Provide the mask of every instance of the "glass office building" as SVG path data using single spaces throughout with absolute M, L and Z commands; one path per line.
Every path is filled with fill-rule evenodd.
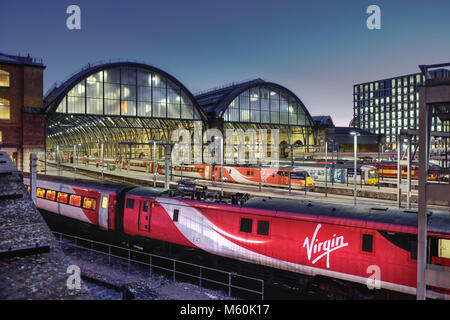
M 419 86 L 424 84 L 425 78 L 422 73 L 417 73 L 386 79 L 353 85 L 353 122 L 354 126 L 368 131 L 375 134 L 385 135 L 386 150 L 391 150 L 396 149 L 397 137 L 401 129 L 418 129 L 419 91 Z M 433 117 L 432 122 L 432 131 L 449 131 L 449 124 L 442 123 L 437 117 Z M 446 78 L 450 77 L 450 71 L 446 69 L 433 70 L 431 76 L 434 78 Z

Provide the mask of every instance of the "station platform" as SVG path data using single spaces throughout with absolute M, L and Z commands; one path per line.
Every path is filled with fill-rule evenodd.
M 289 186 L 281 187 L 271 187 L 261 186 L 261 191 L 258 185 L 249 185 L 223 182 L 223 194 L 247 193 L 252 196 L 271 196 L 281 198 L 298 198 L 298 199 L 350 205 L 354 205 L 353 192 L 353 184 L 337 183 L 332 184 L 328 181 L 327 188 L 327 196 L 325 197 L 325 182 L 317 182 L 313 191 L 307 191 L 295 189 L 289 190 Z M 397 196 L 397 188 L 357 185 L 357 205 L 368 205 L 372 206 L 377 205 L 393 207 L 398 207 Z M 164 187 L 164 175 L 156 174 L 156 181 L 154 174 L 130 170 L 117 170 L 111 171 L 104 167 L 103 176 L 105 180 L 128 183 L 153 187 Z M 76 170 L 76 178 L 90 178 L 96 180 L 102 177 L 102 169 L 93 165 L 78 164 Z M 47 174 L 52 175 L 59 175 L 67 177 L 75 177 L 74 169 L 74 165 L 70 163 L 61 163 L 59 172 L 55 162 L 47 162 Z M 216 192 L 222 192 L 221 182 L 214 182 L 207 180 L 196 179 L 198 185 L 207 186 L 209 191 Z M 429 203 L 431 209 L 443 210 L 445 211 L 449 210 L 448 203 Z M 412 190 L 411 195 L 411 210 L 417 209 L 417 190 Z M 175 189 L 181 177 L 173 176 L 170 182 L 170 188 Z M 406 207 L 406 194 L 403 190 L 402 199 L 402 208 Z M 406 184 L 401 188 L 406 191 Z
M 0 300 L 90 300 L 91 296 L 86 285 L 81 280 L 81 288 L 72 290 L 67 288 L 67 280 L 70 274 L 66 273 L 68 268 L 71 264 L 60 248 L 58 243 L 42 217 L 24 186 L 22 179 L 22 174 L 14 165 L 6 152 L 0 152 Z

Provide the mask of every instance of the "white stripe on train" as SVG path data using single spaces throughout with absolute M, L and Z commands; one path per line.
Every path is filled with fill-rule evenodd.
M 366 285 L 368 282 L 368 278 L 339 272 L 292 263 L 272 258 L 252 251 L 244 248 L 230 241 L 221 235 L 216 229 L 220 230 L 196 209 L 176 199 L 160 198 L 155 199 L 162 205 L 169 217 L 173 220 L 173 213 L 175 209 L 179 209 L 178 221 L 174 223 L 180 232 L 193 244 L 199 248 L 207 252 L 249 262 L 262 264 L 267 266 L 310 275 L 321 275 L 359 283 Z M 380 281 L 382 288 L 389 290 L 415 295 L 416 293 L 416 288 L 383 281 Z M 428 295 L 432 298 L 450 299 L 450 296 L 429 291 Z

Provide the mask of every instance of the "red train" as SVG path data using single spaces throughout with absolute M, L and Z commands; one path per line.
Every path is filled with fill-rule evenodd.
M 376 269 L 380 288 L 415 295 L 417 269 L 417 213 L 388 209 L 381 209 L 312 203 L 299 200 L 290 200 L 256 197 L 238 205 L 170 197 L 165 190 L 120 184 L 106 183 L 84 180 L 39 176 L 37 183 L 37 206 L 49 212 L 82 221 L 112 233 L 116 232 L 134 239 L 154 239 L 191 248 L 219 256 L 298 273 L 313 279 L 322 276 L 365 285 Z M 433 212 L 428 221 L 428 263 L 450 266 L 450 217 L 447 213 Z M 427 295 L 432 298 L 450 298 L 450 292 L 441 288 L 429 288 Z M 24 177 L 24 183 L 29 185 L 29 179 Z
M 379 169 L 380 177 L 389 178 L 397 178 L 398 167 L 396 162 L 383 162 L 382 164 L 377 162 L 364 163 L 364 164 L 373 166 Z M 418 164 L 411 164 L 411 178 L 416 180 L 418 179 L 419 169 Z M 407 179 L 407 167 L 404 165 L 402 165 L 402 179 Z M 438 174 L 434 173 L 430 173 L 428 176 L 428 180 L 438 180 Z M 429 164 L 429 169 L 439 169 L 438 165 Z M 440 175 L 440 179 L 444 179 L 444 175 Z
M 263 185 L 272 186 L 282 186 L 286 187 L 290 184 L 293 189 L 304 189 L 306 179 L 306 187 L 310 189 L 314 189 L 315 183 L 307 171 L 298 169 L 294 170 L 290 168 L 286 167 L 275 168 L 265 167 L 260 168 L 256 166 L 225 165 L 223 168 L 224 181 L 228 182 L 244 184 L 257 185 L 261 182 Z M 208 180 L 221 181 L 221 165 L 197 164 L 190 165 L 176 165 L 172 167 L 171 173 L 176 176 Z M 130 169 L 136 171 L 146 171 L 149 173 L 154 173 L 154 162 L 145 160 L 131 160 L 128 164 Z M 159 175 L 165 175 L 165 163 L 158 162 L 156 170 Z M 83 162 L 94 163 L 99 166 L 101 165 L 101 160 L 97 158 L 92 159 L 84 158 Z M 119 165 L 115 159 L 104 159 L 104 164 L 110 164 Z M 121 163 L 122 169 L 126 169 L 126 162 Z

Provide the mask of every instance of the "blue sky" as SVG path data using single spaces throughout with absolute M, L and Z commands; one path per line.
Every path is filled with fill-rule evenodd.
M 175 76 L 193 92 L 232 82 L 259 77 L 286 86 L 299 96 L 312 115 L 331 115 L 336 125 L 348 125 L 352 115 L 352 85 L 357 83 L 417 72 L 419 64 L 450 62 L 450 0 L 417 1 L 413 0 L 368 1 L 362 0 L 273 1 L 259 0 L 215 0 L 115 1 L 43 0 L 37 1 L 3 0 L 0 15 L 0 52 L 14 54 L 29 54 L 43 59 L 47 67 L 44 76 L 44 92 L 56 81 L 62 80 L 88 63 L 106 59 L 125 58 L 138 60 L 156 66 Z M 81 7 L 81 30 L 68 30 L 66 26 L 66 9 L 71 3 Z M 381 30 L 369 30 L 366 26 L 366 7 L 376 3 L 381 9 Z

